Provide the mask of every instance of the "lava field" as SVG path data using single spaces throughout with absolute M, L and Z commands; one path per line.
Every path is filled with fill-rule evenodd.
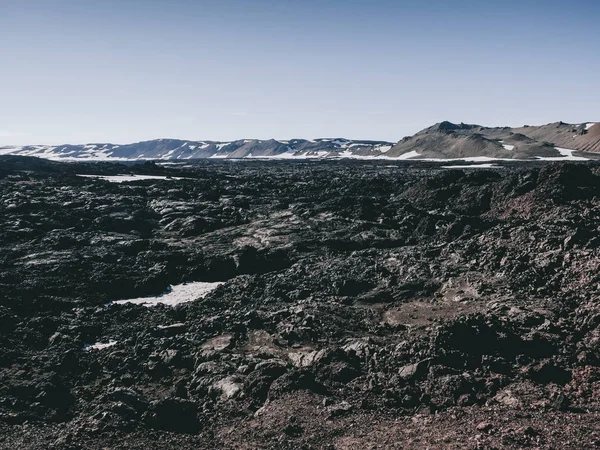
M 90 163 L 86 164 L 53 163 L 26 157 L 1 157 L 0 178 L 0 449 L 409 449 L 600 448 L 600 250 L 600 164 L 555 163 L 510 165 L 494 169 L 443 170 L 434 164 L 349 161 L 262 162 L 258 161 L 199 161 L 179 165 Z M 188 301 L 167 303 L 118 302 L 129 299 L 168 299 L 176 294 Z M 81 175 L 130 176 L 124 182 Z M 135 179 L 131 174 L 159 177 Z

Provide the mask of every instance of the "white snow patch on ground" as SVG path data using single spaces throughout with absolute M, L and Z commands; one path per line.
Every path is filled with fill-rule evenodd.
M 417 151 L 412 151 L 401 155 L 398 157 L 396 158 L 401 160 L 414 158 L 420 156 Z
M 392 147 L 391 145 L 382 145 L 384 146 L 379 146 L 378 149 L 381 153 L 385 153 L 389 151 Z
M 503 158 L 495 158 L 484 156 L 478 156 L 476 157 L 452 158 L 414 158 L 410 160 L 412 161 L 435 162 L 482 162 L 505 161 L 521 161 L 517 159 Z
M 82 177 L 95 178 L 99 178 L 110 182 L 119 183 L 136 181 L 152 179 L 161 180 L 178 180 L 183 179 L 178 177 L 157 176 L 147 175 L 117 175 L 113 176 L 105 175 L 96 175 L 78 174 L 76 175 Z
M 199 299 L 203 298 L 223 283 L 221 282 L 193 282 L 170 286 L 167 292 L 160 295 L 133 299 L 118 300 L 110 303 L 109 305 L 118 304 L 136 304 L 151 307 L 161 304 L 172 306 L 193 301 Z
M 493 164 L 485 163 L 483 164 L 462 165 L 459 165 L 442 166 L 442 168 L 449 169 L 454 169 L 473 168 L 495 168 L 500 166 L 498 166 Z
M 333 156 L 341 158 L 345 158 L 359 160 L 395 160 L 399 158 L 384 156 L 386 155 L 358 155 L 352 154 L 349 150 L 345 150 L 345 151 L 332 155 Z
M 288 148 L 289 149 L 285 152 L 275 155 L 270 156 L 270 158 L 279 159 L 291 159 L 295 158 L 295 154 L 296 154 L 295 150 Z
M 107 343 L 106 343 L 84 344 L 84 351 L 99 350 L 100 350 L 114 346 L 117 342 L 118 341 L 111 340 Z
M 585 161 L 589 160 L 588 158 L 575 156 L 573 154 L 576 150 L 567 149 L 563 148 L 558 148 L 557 146 L 556 150 L 558 150 L 561 155 L 560 157 L 536 157 L 537 159 L 545 161 Z
M 252 156 L 252 158 L 273 159 L 314 159 L 326 157 L 355 159 L 360 160 L 379 160 L 400 161 L 404 160 L 428 162 L 462 162 L 485 163 L 504 161 L 516 162 L 521 161 L 532 161 L 528 159 L 498 158 L 485 156 L 481 156 L 457 158 L 423 158 L 417 151 L 412 151 L 396 157 L 392 157 L 385 155 L 355 155 L 350 151 L 349 146 L 345 150 L 337 153 L 321 151 L 308 154 L 294 153 L 284 153 L 279 155 L 265 156 Z M 536 157 L 537 160 L 554 161 L 579 161 L 588 160 L 587 158 L 572 156 L 573 150 L 557 148 L 561 155 L 558 157 Z M 512 150 L 516 147 L 508 144 L 503 146 L 508 150 Z M 480 164 L 475 167 L 486 168 L 484 164 Z M 459 166 L 463 168 L 468 166 Z
M 515 149 L 515 146 L 514 145 L 506 144 L 503 143 L 502 146 L 503 144 L 504 149 L 511 151 Z
M 296 151 L 290 148 L 288 151 L 279 154 L 273 155 L 269 155 L 255 156 L 250 154 L 246 156 L 246 158 L 259 159 L 267 159 L 278 160 L 283 159 L 287 160 L 294 159 L 307 159 L 307 155 L 303 154 L 296 153 Z
M 179 323 L 175 323 L 170 325 L 160 325 L 156 328 L 160 329 L 165 330 L 165 329 L 178 328 L 186 325 L 184 324 L 186 323 L 180 322 Z
M 595 123 L 587 123 L 586 126 L 586 130 L 589 130 L 591 128 L 595 125 L 597 124 Z
M 242 391 L 243 385 L 237 381 L 236 377 L 230 376 L 221 380 L 214 384 L 214 387 L 222 392 L 222 397 L 226 399 L 232 398 Z

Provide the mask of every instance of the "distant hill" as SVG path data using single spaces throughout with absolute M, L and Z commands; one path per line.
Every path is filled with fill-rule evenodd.
M 212 141 L 189 141 L 173 139 L 160 139 L 122 145 L 104 143 L 54 146 L 40 145 L 0 147 L 0 155 L 34 156 L 48 159 L 63 160 L 176 160 L 208 158 L 246 159 L 251 158 L 294 159 L 327 158 L 394 159 L 501 159 L 518 160 L 599 158 L 594 153 L 600 153 L 600 123 L 570 124 L 559 122 L 541 126 L 505 127 L 489 127 L 444 121 L 427 128 L 396 143 L 382 141 L 352 140 L 341 138 L 318 139 L 264 140 L 248 139 L 224 142 Z
M 404 138 L 393 147 L 388 154 L 392 156 L 399 156 L 411 154 L 415 157 L 434 158 L 465 158 L 482 157 L 508 159 L 532 159 L 538 157 L 560 157 L 561 153 L 550 143 L 537 140 L 523 133 L 518 133 L 509 128 L 490 128 L 477 125 L 459 124 L 454 124 L 450 122 L 442 122 L 423 130 L 411 137 Z
M 550 124 L 541 126 L 527 126 L 514 129 L 514 132 L 523 134 L 538 141 L 543 141 L 550 142 L 557 146 L 581 151 L 592 152 L 600 152 L 600 123 L 591 123 L 574 125 L 560 122 Z
M 338 138 L 340 139 L 318 139 L 314 140 L 294 139 L 288 141 L 280 140 L 240 140 L 227 142 L 205 141 L 188 141 L 172 139 L 160 139 L 123 145 L 107 144 L 95 144 L 50 146 L 38 145 L 15 147 L 0 147 L 0 154 L 8 154 L 56 159 L 116 160 L 157 159 L 172 160 L 210 158 L 315 158 L 328 156 L 363 157 L 374 157 L 383 155 L 392 148 L 393 143 L 381 141 L 356 141 Z

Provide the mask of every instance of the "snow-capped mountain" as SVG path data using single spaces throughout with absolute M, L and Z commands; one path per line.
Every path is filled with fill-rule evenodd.
M 208 141 L 188 141 L 172 139 L 160 139 L 123 145 L 107 144 L 66 145 L 52 146 L 41 145 L 0 147 L 0 155 L 32 156 L 58 160 L 177 160 L 211 158 L 235 159 L 256 158 L 287 159 L 334 158 L 437 160 L 445 161 L 452 160 L 476 161 L 499 160 L 575 160 L 598 159 L 600 151 L 600 123 L 569 124 L 561 122 L 540 126 L 526 126 L 518 128 L 457 124 L 443 121 L 395 143 L 380 141 L 337 139 L 239 140 L 226 142 Z
M 226 142 L 204 141 L 188 141 L 172 139 L 160 139 L 124 145 L 104 144 L 69 145 L 49 146 L 41 145 L 0 147 L 0 154 L 9 154 L 25 156 L 35 156 L 50 159 L 93 160 L 173 160 L 207 158 L 275 158 L 279 159 L 292 158 L 357 157 L 374 157 L 383 155 L 393 147 L 394 143 L 379 141 L 356 141 L 338 138 L 339 139 L 323 139 L 307 140 L 303 139 L 281 140 L 241 140 Z

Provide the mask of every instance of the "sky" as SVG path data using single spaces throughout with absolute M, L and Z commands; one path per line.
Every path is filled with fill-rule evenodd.
M 0 145 L 84 143 L 97 142 L 126 143 L 159 138 L 197 140 L 270 139 L 334 137 L 396 141 L 442 120 L 497 126 L 532 125 L 560 121 L 576 123 L 600 120 L 600 0 L 489 1 L 485 0 L 97 0 L 0 0 Z

